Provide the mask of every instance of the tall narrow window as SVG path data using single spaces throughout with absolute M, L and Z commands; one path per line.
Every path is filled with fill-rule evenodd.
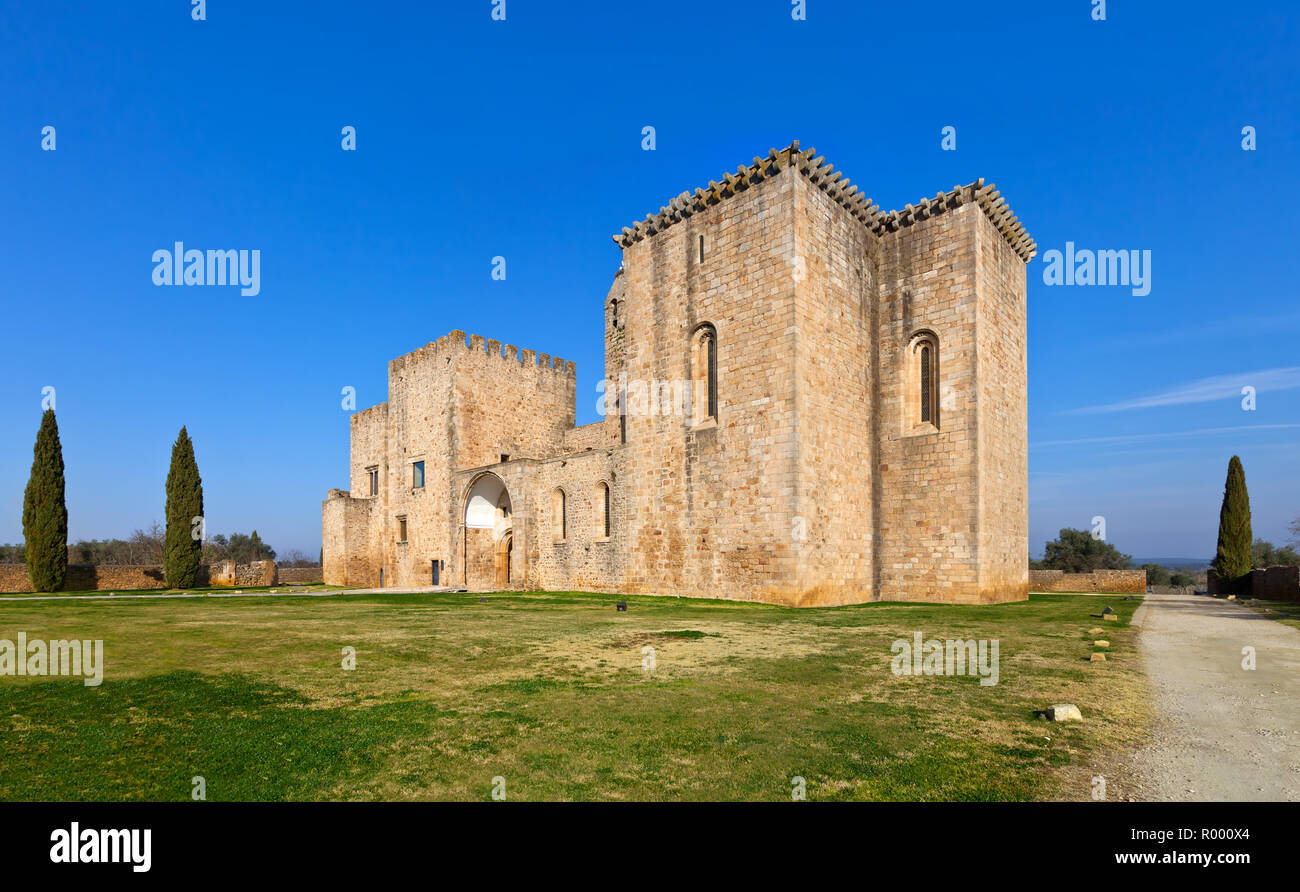
M 698 238 L 698 258 L 701 263 L 704 261 L 704 237 L 701 233 Z
M 707 360 L 707 376 L 708 380 L 707 411 L 709 417 L 717 418 L 717 352 L 716 337 L 711 334 L 706 338 Z
M 691 397 L 693 422 L 698 424 L 718 417 L 718 361 L 717 332 L 711 324 L 705 323 L 696 328 L 693 336 L 691 348 L 692 380 L 692 392 Z
M 555 542 L 563 542 L 567 537 L 566 496 L 562 489 L 556 489 L 553 496 L 554 532 Z
M 415 489 L 423 488 L 425 484 L 425 465 L 424 461 L 412 462 L 412 488 Z
M 613 328 L 617 328 L 621 325 L 620 308 L 620 302 L 616 299 L 610 301 L 611 311 L 611 318 Z
M 603 482 L 598 484 L 596 499 L 596 523 L 599 537 L 610 538 L 610 489 L 607 483 Z
M 933 416 L 931 400 L 931 347 L 928 343 L 922 345 L 920 351 L 920 380 L 921 422 L 933 422 Z
M 920 433 L 939 427 L 940 361 L 938 337 L 932 331 L 920 331 L 910 341 L 909 348 L 906 395 L 904 400 L 905 410 L 905 429 Z
M 377 496 L 379 491 L 379 475 L 378 466 L 367 469 L 369 481 L 370 496 Z
M 397 518 L 398 524 L 398 543 L 407 543 L 407 518 L 403 516 Z

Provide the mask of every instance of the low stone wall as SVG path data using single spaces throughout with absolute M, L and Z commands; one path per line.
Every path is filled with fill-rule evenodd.
M 323 582 L 323 571 L 321 567 L 305 567 L 303 568 L 278 568 L 278 577 L 277 584 L 286 585 L 319 584 Z
M 63 591 L 154 589 L 165 587 L 163 567 L 156 566 L 84 565 L 69 564 Z M 25 564 L 0 564 L 0 592 L 33 592 Z M 207 568 L 201 567 L 199 585 L 208 585 Z
M 274 562 L 269 560 L 255 561 L 248 564 L 240 564 L 227 560 L 211 566 L 211 586 L 244 587 L 255 587 L 276 585 L 277 580 L 277 568 Z
M 138 589 L 162 589 L 166 587 L 163 566 L 69 565 L 63 591 L 122 591 Z M 201 565 L 194 587 L 223 586 L 259 587 L 277 584 L 277 569 L 273 561 L 260 561 L 249 564 L 236 564 L 230 560 L 213 566 Z M 26 593 L 33 591 L 25 564 L 0 564 L 0 592 Z M 298 572 L 314 572 L 319 582 L 320 568 L 309 568 L 304 571 L 284 571 L 289 573 Z M 309 580 L 292 579 L 285 582 L 304 582 Z
M 1067 573 L 1057 570 L 1031 570 L 1029 574 L 1030 591 L 1044 592 L 1145 593 L 1147 585 L 1146 571 L 1141 570 L 1097 570 L 1090 573 Z
M 1292 566 L 1276 566 L 1252 571 L 1250 579 L 1251 595 L 1255 598 L 1267 600 L 1300 601 L 1300 567 Z

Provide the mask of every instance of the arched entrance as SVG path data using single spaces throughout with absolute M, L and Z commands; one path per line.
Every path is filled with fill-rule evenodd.
M 464 530 L 462 576 L 467 588 L 507 587 L 512 579 L 513 536 L 511 499 L 505 485 L 500 477 L 490 472 L 484 472 L 472 480 L 465 494 L 463 517 Z

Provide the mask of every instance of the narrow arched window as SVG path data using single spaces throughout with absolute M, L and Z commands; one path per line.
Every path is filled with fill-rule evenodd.
M 921 421 L 933 423 L 933 414 L 931 400 L 931 347 L 928 343 L 921 346 L 920 355 L 920 383 Z
M 707 410 L 709 418 L 717 418 L 717 351 L 716 336 L 711 334 L 706 338 L 707 356 L 708 400 Z
M 556 489 L 553 496 L 554 539 L 558 542 L 564 541 L 567 537 L 566 496 L 562 489 Z
M 596 502 L 597 510 L 596 524 L 599 536 L 607 539 L 610 535 L 611 524 L 610 519 L 610 489 L 607 483 L 601 482 L 598 486 Z
M 939 372 L 940 356 L 937 336 L 932 331 L 922 331 L 913 336 L 909 348 L 908 394 L 905 403 L 907 409 L 906 425 L 911 428 L 921 424 L 936 429 L 939 425 Z
M 693 336 L 692 351 L 692 394 L 693 412 L 695 423 L 718 419 L 718 346 L 716 329 L 710 324 L 706 323 L 697 327 Z
M 617 328 L 621 325 L 620 308 L 620 302 L 616 299 L 610 301 L 612 327 Z

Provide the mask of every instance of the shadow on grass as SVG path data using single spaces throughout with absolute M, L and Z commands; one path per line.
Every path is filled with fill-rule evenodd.
M 320 797 L 336 783 L 381 768 L 385 746 L 402 737 L 424 733 L 436 712 L 427 701 L 315 709 L 296 692 L 235 674 L 208 676 L 193 672 L 176 672 L 105 683 L 99 689 L 64 680 L 0 687 L 0 730 L 6 743 L 6 764 L 0 788 L 2 800 L 190 800 L 194 776 L 205 778 L 208 800 L 276 800 Z

